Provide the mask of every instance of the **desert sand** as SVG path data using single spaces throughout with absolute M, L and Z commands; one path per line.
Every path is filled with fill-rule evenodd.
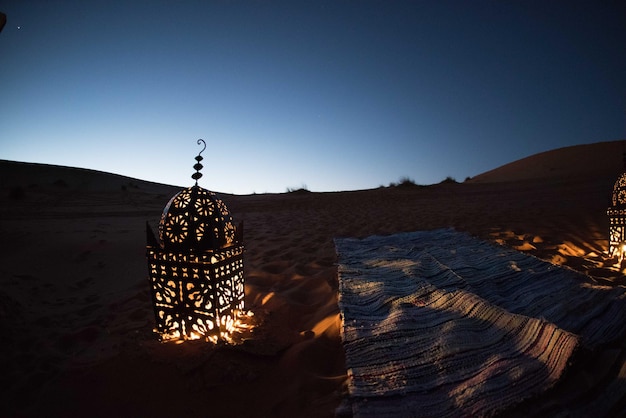
M 253 328 L 244 344 L 215 346 L 204 342 L 160 343 L 155 333 L 145 254 L 145 221 L 156 224 L 168 199 L 182 189 L 104 173 L 61 167 L 0 161 L 0 228 L 2 247 L 0 255 L 0 351 L 2 395 L 0 415 L 22 417 L 171 417 L 180 416 L 205 417 L 332 417 L 346 394 L 346 376 L 337 301 L 337 267 L 333 237 L 355 237 L 450 227 L 587 274 L 590 281 L 618 287 L 626 284 L 622 268 L 606 257 L 608 224 L 606 213 L 614 182 L 622 171 L 622 140 L 567 148 L 532 156 L 459 183 L 449 181 L 429 186 L 409 185 L 333 193 L 298 192 L 242 196 L 222 195 L 236 222 L 244 221 L 246 308 L 254 312 Z M 584 406 L 606 397 L 612 411 L 625 411 L 626 339 L 623 335 L 595 352 L 579 352 L 563 377 L 552 389 L 505 412 L 504 416 L 540 416 L 558 413 L 559 406 L 576 399 Z M 205 176 L 199 185 L 211 190 L 211 179 Z

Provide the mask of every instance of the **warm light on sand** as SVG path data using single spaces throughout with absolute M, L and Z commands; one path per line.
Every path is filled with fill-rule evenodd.
M 186 334 L 180 332 L 181 324 L 175 324 L 174 328 L 168 332 L 160 332 L 155 328 L 152 330 L 159 335 L 162 342 L 170 342 L 174 341 L 177 344 L 181 344 L 186 341 L 203 340 L 216 344 L 221 340 L 229 344 L 237 344 L 242 341 L 237 337 L 254 329 L 254 325 L 251 321 L 255 314 L 251 311 L 234 311 L 235 319 L 229 318 L 223 320 L 224 330 L 219 333 L 219 337 L 215 334 L 208 335 L 193 331 Z
M 333 314 L 325 318 L 320 321 L 314 326 L 312 330 L 316 337 L 318 337 L 323 334 L 329 332 L 329 333 L 336 332 L 340 328 L 341 320 L 339 314 Z
M 276 292 L 271 292 L 269 293 L 263 297 L 262 302 L 261 300 L 261 305 L 265 305 L 267 303 L 274 297 L 275 293 Z

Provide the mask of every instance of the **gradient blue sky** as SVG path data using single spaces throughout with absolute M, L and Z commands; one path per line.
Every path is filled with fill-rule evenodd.
M 570 145 L 621 139 L 626 136 L 626 7 L 623 1 L 363 1 L 99 1 L 11 0 L 0 3 L 0 10 L 7 15 L 7 23 L 0 35 L 0 158 L 90 168 L 178 186 L 191 185 L 197 138 L 207 140 L 201 186 L 212 190 L 237 194 L 275 192 L 303 185 L 314 191 L 351 190 L 378 187 L 408 176 L 420 184 L 433 184 L 451 175 L 459 181 L 535 153 Z

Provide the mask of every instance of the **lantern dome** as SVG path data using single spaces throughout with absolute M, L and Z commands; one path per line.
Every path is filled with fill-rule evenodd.
M 217 198 L 216 194 L 196 185 L 195 186 L 184 189 L 170 199 L 163 211 L 159 225 L 159 235 L 163 248 L 167 250 L 190 249 L 198 251 L 217 250 L 227 248 L 237 244 L 236 231 L 229 211 L 223 201 Z

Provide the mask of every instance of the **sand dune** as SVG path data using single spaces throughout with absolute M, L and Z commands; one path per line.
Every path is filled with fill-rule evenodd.
M 145 221 L 156 223 L 166 202 L 179 188 L 85 170 L 0 161 L 0 229 L 4 240 L 0 262 L 0 317 L 4 344 L 0 344 L 3 392 L 1 416 L 14 416 L 333 416 L 346 390 L 346 373 L 339 331 L 336 256 L 332 238 L 452 227 L 588 274 L 591 280 L 614 286 L 626 284 L 622 271 L 606 258 L 608 221 L 605 217 L 613 182 L 621 172 L 621 143 L 611 142 L 561 149 L 524 159 L 484 174 L 462 184 L 446 183 L 426 187 L 410 186 L 335 193 L 295 193 L 224 197 L 236 221 L 245 221 L 245 245 L 246 307 L 256 313 L 253 338 L 240 346 L 214 347 L 203 343 L 161 344 L 153 333 L 154 321 L 147 278 L 145 251 Z M 592 353 L 579 353 L 560 384 L 545 394 L 509 411 L 505 415 L 532 416 L 558 411 L 559 405 L 581 398 L 581 410 L 591 410 L 599 403 L 623 412 L 626 396 L 619 379 L 626 378 L 626 339 L 622 335 L 618 342 Z
M 626 141 L 601 142 L 600 143 L 574 146 L 553 150 L 530 156 L 494 169 L 474 177 L 469 181 L 478 183 L 517 181 L 535 179 L 561 179 L 585 176 L 614 178 L 616 172 L 620 172 L 623 167 L 623 160 L 622 156 L 626 151 Z

